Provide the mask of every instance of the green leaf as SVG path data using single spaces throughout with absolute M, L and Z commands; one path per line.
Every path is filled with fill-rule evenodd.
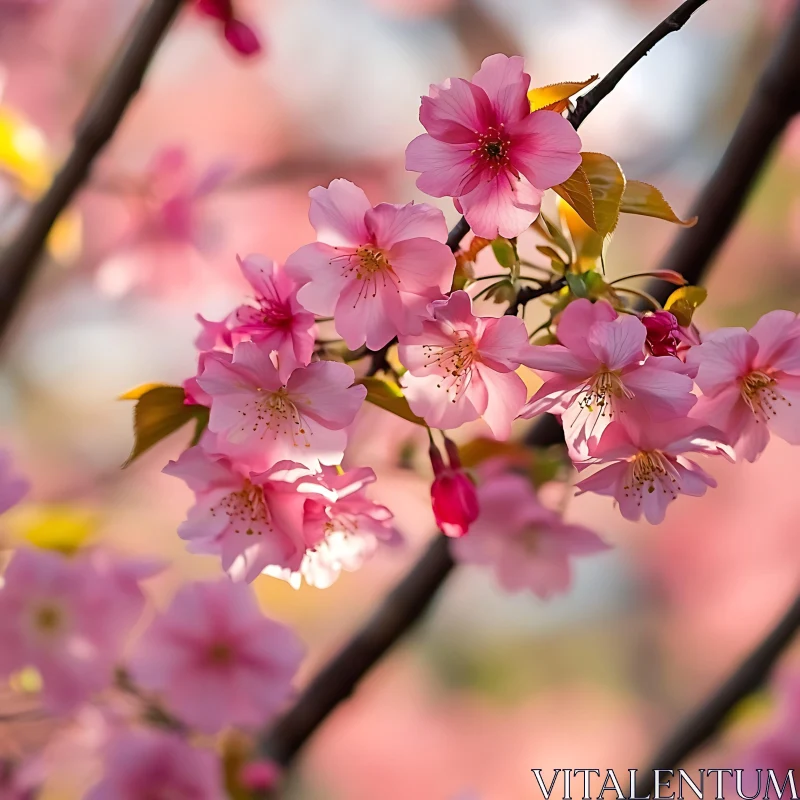
M 562 255 L 552 247 L 538 245 L 536 249 L 551 260 L 554 264 L 559 266 L 559 271 L 562 272 L 566 266 Z
M 705 288 L 696 286 L 684 286 L 674 291 L 668 299 L 664 307 L 674 315 L 682 327 L 687 327 L 691 325 L 694 312 L 707 298 L 707 291 Z
M 573 255 L 573 248 L 567 236 L 558 224 L 552 221 L 546 216 L 540 213 L 538 218 L 540 230 L 542 230 L 543 235 L 557 247 L 561 249 L 566 259 L 567 263 L 571 263 Z
M 625 186 L 620 209 L 622 213 L 641 215 L 660 219 L 689 228 L 697 223 L 697 217 L 693 217 L 687 220 L 681 220 L 675 213 L 659 189 L 649 184 L 639 181 L 628 181 Z
M 587 298 L 589 295 L 589 290 L 584 278 L 584 274 L 578 274 L 569 272 L 565 276 L 569 289 L 575 297 L 582 298 Z
M 147 384 L 123 394 L 119 399 L 133 399 L 137 401 L 134 411 L 134 446 L 123 467 L 127 467 L 138 457 L 159 442 L 194 419 L 197 425 L 191 442 L 196 445 L 208 423 L 209 409 L 203 406 L 185 404 L 185 393 L 182 387 L 152 384 Z
M 581 154 L 582 160 L 582 168 L 589 182 L 593 201 L 595 223 L 594 230 L 604 237 L 612 232 L 616 227 L 619 217 L 622 200 L 626 184 L 626 179 L 619 164 L 613 159 L 604 154 L 586 152 Z
M 518 259 L 515 247 L 509 240 L 502 237 L 497 237 L 491 244 L 497 262 L 503 267 L 510 270 L 514 269 L 517 264 Z
M 405 397 L 397 384 L 377 377 L 364 377 L 355 381 L 356 384 L 364 385 L 367 389 L 367 401 L 408 421 L 427 428 L 425 421 L 412 412 Z

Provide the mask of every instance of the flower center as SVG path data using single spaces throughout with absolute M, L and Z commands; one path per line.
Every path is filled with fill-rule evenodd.
M 379 288 L 392 287 L 395 291 L 399 292 L 400 279 L 395 272 L 386 254 L 379 248 L 373 245 L 362 245 L 355 250 L 332 258 L 330 264 L 338 264 L 341 268 L 341 273 L 343 277 L 360 281 L 361 285 L 353 307 L 355 308 L 360 300 L 369 296 L 376 297 Z
M 612 417 L 614 411 L 612 403 L 613 398 L 624 398 L 631 399 L 634 395 L 624 385 L 619 373 L 603 370 L 595 375 L 592 380 L 584 389 L 580 395 L 578 401 L 580 407 L 591 412 L 599 411 L 600 415 Z
M 460 395 L 470 385 L 473 365 L 478 359 L 478 350 L 470 333 L 466 331 L 456 331 L 454 343 L 448 346 L 424 345 L 423 350 L 425 358 L 424 368 L 432 368 L 442 376 L 442 380 L 437 384 L 437 388 L 444 388 L 447 393 L 452 395 L 451 402 L 455 403 Z
M 230 645 L 223 642 L 218 642 L 211 645 L 207 653 L 209 661 L 215 666 L 226 666 L 232 663 L 234 654 L 233 650 Z
M 639 498 L 637 505 L 641 505 L 641 501 L 645 492 L 651 494 L 656 491 L 670 495 L 670 499 L 675 499 L 680 491 L 679 475 L 675 467 L 666 455 L 660 451 L 641 451 L 630 460 L 630 470 L 628 480 L 623 487 L 626 497 L 632 495 Z
M 285 385 L 276 391 L 265 392 L 259 387 L 257 396 L 243 405 L 239 412 L 243 418 L 243 428 L 248 425 L 254 433 L 259 433 L 262 440 L 271 435 L 276 442 L 281 436 L 289 436 L 294 447 L 310 447 L 308 424 L 289 395 Z
M 250 536 L 256 535 L 261 536 L 265 530 L 272 530 L 271 515 L 261 486 L 253 485 L 249 480 L 245 479 L 242 489 L 225 496 L 210 512 L 213 518 L 219 513 L 227 515 L 235 533 Z
M 764 372 L 756 370 L 741 379 L 740 393 L 742 398 L 755 417 L 757 422 L 766 422 L 777 414 L 776 404 L 780 401 L 792 405 L 778 390 L 777 380 Z
M 490 126 L 484 133 L 478 135 L 477 147 L 470 153 L 477 157 L 479 163 L 496 173 L 510 167 L 510 160 L 511 140 L 504 130 L 504 124 L 500 123 L 499 127 Z
M 45 634 L 55 634 L 62 626 L 64 619 L 62 612 L 57 606 L 48 604 L 38 607 L 34 614 L 34 624 L 37 630 Z

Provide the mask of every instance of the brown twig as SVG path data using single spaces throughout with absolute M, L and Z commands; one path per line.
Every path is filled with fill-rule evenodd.
M 317 728 L 340 703 L 351 695 L 358 683 L 377 662 L 424 614 L 454 566 L 446 539 L 442 536 L 436 536 L 420 559 L 367 622 L 323 668 L 312 680 L 289 711 L 281 717 L 260 743 L 262 752 L 285 767 L 289 765 Z M 536 423 L 527 439 L 532 446 L 546 446 L 563 440 L 560 427 L 553 417 L 545 416 Z M 470 228 L 462 217 L 449 234 L 448 244 L 454 252 Z M 699 265 L 694 257 L 688 254 L 684 263 L 670 267 L 693 276 L 704 269 L 707 264 Z M 781 73 L 787 69 L 790 78 L 794 75 L 793 70 L 781 62 L 786 57 L 782 48 L 769 70 Z M 747 129 L 737 131 L 734 141 L 750 139 L 751 133 Z M 630 53 L 624 61 L 626 65 L 616 78 L 617 83 L 632 65 Z M 643 41 L 651 43 L 641 51 L 641 58 L 662 35 L 652 41 L 655 31 Z M 576 126 L 580 124 L 603 97 L 599 96 L 583 114 Z M 751 157 L 763 163 L 761 151 L 738 155 L 743 158 Z M 753 126 L 751 116 L 747 111 L 739 128 Z M 752 184 L 740 182 L 737 189 L 744 197 Z M 791 115 L 787 112 L 781 127 L 773 129 L 773 137 L 777 137 Z M 715 185 L 721 180 L 716 173 L 710 184 Z M 696 229 L 686 229 L 681 235 L 690 235 Z M 711 211 L 704 207 L 703 214 L 715 213 Z
M 143 77 L 156 49 L 182 4 L 183 0 L 153 0 L 134 24 L 121 51 L 77 124 L 73 149 L 44 195 L 31 209 L 26 220 L 11 242 L 0 255 L 0 337 L 4 334 L 23 295 L 34 274 L 36 264 L 51 228 L 85 180 L 96 157 L 114 133 L 127 107 L 140 88 Z

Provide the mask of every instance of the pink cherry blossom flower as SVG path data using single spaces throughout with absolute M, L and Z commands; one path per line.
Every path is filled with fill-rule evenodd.
M 68 558 L 50 551 L 21 549 L 17 551 L 6 570 L 0 596 L 0 674 L 4 675 L 29 666 L 35 667 L 42 676 L 44 705 L 54 712 L 66 713 L 111 684 L 116 661 L 128 633 L 142 611 L 145 599 L 137 583 L 154 572 L 154 567 L 139 562 L 121 563 L 101 553 L 86 553 Z
M 235 13 L 233 0 L 196 0 L 196 6 L 199 12 L 222 22 L 224 36 L 226 40 L 239 55 L 248 56 L 256 55 L 261 52 L 262 48 L 259 38 L 255 30 L 237 17 Z
M 391 523 L 393 515 L 389 509 L 370 500 L 366 495 L 366 487 L 376 480 L 374 470 L 364 467 L 339 474 L 335 469 L 327 467 L 322 470 L 321 483 L 330 490 L 331 496 L 316 495 L 307 497 L 304 508 L 304 533 L 306 549 L 300 569 L 296 571 L 271 567 L 265 573 L 287 580 L 294 588 L 299 588 L 304 578 L 308 585 L 326 589 L 337 580 L 342 571 L 356 571 L 373 555 L 380 543 L 396 546 L 403 539 Z
M 351 350 L 365 344 L 372 350 L 380 349 L 396 335 L 419 333 L 429 301 L 439 299 L 450 289 L 455 267 L 455 257 L 446 245 L 447 229 L 443 213 L 425 204 L 394 205 L 383 203 L 373 208 L 362 190 L 348 181 L 337 178 L 327 188 L 317 187 L 311 191 L 310 220 L 317 233 L 317 243 L 303 246 L 286 260 L 286 272 L 303 287 L 298 292 L 299 304 L 316 314 L 333 317 L 337 332 Z
M 160 695 L 169 710 L 192 727 L 204 733 L 214 733 L 229 725 L 252 727 L 262 725 L 274 716 L 292 692 L 292 680 L 302 659 L 304 647 L 290 629 L 263 616 L 251 588 L 223 579 L 217 582 L 187 584 L 180 589 L 166 611 L 152 623 L 139 642 L 130 664 L 131 672 L 137 684 Z
M 179 735 L 152 730 L 142 731 L 129 730 L 119 734 L 111 742 L 105 755 L 105 774 L 101 781 L 89 790 L 85 800 L 139 800 L 150 797 L 169 798 L 173 800 L 225 800 L 227 794 L 223 788 L 222 771 L 216 755 L 211 750 L 194 748 Z M 205 696 L 202 703 L 210 703 L 214 698 Z
M 479 317 L 473 315 L 471 297 L 463 290 L 452 292 L 447 300 L 436 301 L 430 305 L 431 319 L 425 322 L 419 335 L 400 337 L 399 358 L 408 371 L 402 379 L 406 397 L 413 411 L 432 427 L 451 429 L 479 418 L 483 418 L 497 439 L 509 437 L 511 425 L 525 403 L 527 393 L 524 382 L 514 371 L 529 357 L 530 346 L 524 322 L 515 316 Z
M 220 555 L 223 569 L 233 577 L 250 582 L 271 565 L 294 570 L 299 569 L 305 552 L 304 523 L 304 507 L 307 499 L 315 495 L 327 495 L 332 501 L 336 497 L 301 466 L 290 462 L 279 462 L 264 473 L 246 472 L 221 455 L 211 455 L 198 445 L 183 452 L 178 461 L 171 461 L 163 471 L 185 481 L 188 487 L 195 492 L 196 500 L 185 521 L 178 528 L 179 537 L 189 542 L 188 548 L 191 552 Z
M 434 480 L 431 487 L 432 508 L 437 525 L 442 532 L 449 537 L 457 538 L 466 535 L 472 523 L 477 519 L 480 509 L 475 484 L 462 468 L 457 447 L 448 439 L 444 439 L 450 465 L 446 465 L 440 451 L 431 440 L 429 453 L 434 474 Z
M 592 531 L 582 526 L 567 524 L 559 514 L 541 504 L 529 479 L 504 469 L 502 465 L 487 465 L 483 472 L 488 473 L 478 486 L 479 516 L 470 529 L 469 535 L 455 541 L 450 545 L 457 563 L 485 565 L 491 568 L 499 585 L 507 592 L 531 591 L 543 600 L 567 591 L 572 581 L 572 560 L 575 556 L 590 555 L 607 549 L 607 545 Z
M 320 361 L 293 369 L 284 381 L 272 361 L 270 342 L 240 342 L 235 346 L 233 355 L 213 352 L 207 355 L 197 383 L 211 397 L 209 430 L 218 434 L 218 450 L 239 460 L 244 459 L 253 470 L 263 470 L 280 461 L 295 461 L 317 470 L 321 464 L 334 465 L 341 461 L 347 439 L 346 427 L 352 423 L 366 395 L 366 387 L 352 385 L 355 377 L 353 370 L 345 364 L 331 361 Z
M 21 501 L 30 490 L 30 484 L 26 479 L 16 475 L 13 469 L 11 454 L 6 449 L 0 449 L 0 513 L 4 513 Z
M 430 89 L 430 96 L 421 98 L 420 120 L 427 132 L 412 141 L 406 150 L 406 168 L 421 173 L 416 186 L 434 197 L 452 196 L 476 235 L 485 238 L 514 237 L 526 230 L 539 214 L 543 191 L 567 180 L 581 164 L 579 136 L 566 119 L 552 111 L 531 112 L 527 92 L 531 83 L 522 58 L 495 54 L 485 59 L 480 69 L 470 81 L 454 77 Z
M 687 362 L 697 367 L 697 383 L 703 393 L 695 414 L 724 431 L 740 456 L 751 462 L 756 460 L 768 443 L 771 431 L 791 444 L 800 444 L 800 323 L 796 314 L 788 311 L 776 310 L 766 314 L 748 331 L 742 328 L 722 328 L 704 338 L 702 344 L 692 347 L 687 356 Z
M 615 498 L 624 518 L 637 521 L 643 515 L 653 525 L 663 521 L 669 503 L 682 494 L 698 497 L 704 495 L 708 487 L 714 488 L 717 482 L 697 464 L 683 454 L 690 453 L 720 454 L 734 461 L 733 450 L 727 444 L 721 431 L 687 418 L 655 423 L 629 415 L 622 421 L 612 422 L 592 449 L 592 457 L 585 462 L 576 464 L 580 470 L 599 464 L 599 469 L 576 485 L 580 493 L 593 492 Z
M 251 340 L 265 343 L 276 354 L 279 369 L 290 370 L 295 366 L 309 364 L 315 343 L 315 324 L 314 315 L 304 310 L 297 301 L 297 287 L 282 267 L 262 255 L 252 254 L 239 261 L 243 274 L 255 291 L 255 305 L 242 305 L 233 313 L 231 323 L 234 341 Z
M 654 420 L 661 420 L 685 416 L 698 400 L 692 393 L 693 382 L 686 372 L 690 370 L 678 359 L 670 356 L 645 358 L 646 326 L 637 318 L 630 315 L 619 316 L 609 304 L 581 299 L 570 303 L 561 315 L 557 329 L 560 344 L 533 347 L 522 363 L 539 371 L 545 381 L 522 411 L 521 416 L 527 418 L 546 412 L 561 414 L 566 438 L 573 456 L 583 458 L 589 453 L 592 439 L 599 439 L 606 426 L 618 415 L 633 412 Z

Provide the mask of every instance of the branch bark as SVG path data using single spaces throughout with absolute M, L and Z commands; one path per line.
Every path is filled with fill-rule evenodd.
M 114 133 L 131 100 L 139 90 L 145 72 L 161 40 L 177 14 L 183 0 L 152 0 L 148 8 L 142 12 L 129 33 L 125 44 L 77 124 L 73 149 L 44 195 L 31 209 L 25 221 L 13 240 L 0 255 L 0 338 L 4 334 L 19 303 L 35 272 L 35 268 L 50 229 L 85 180 L 96 157 Z
M 261 739 L 260 748 L 263 754 L 285 767 L 289 766 L 304 745 L 337 705 L 352 694 L 359 682 L 386 652 L 421 618 L 454 567 L 446 538 L 438 534 L 426 551 L 373 615 L 355 635 L 322 669 L 311 681 L 294 704 Z M 686 14 L 678 29 L 705 0 L 693 0 L 684 4 L 657 28 L 612 71 L 614 85 L 609 85 L 608 78 L 595 88 L 595 94 L 579 117 L 572 120 L 576 128 L 640 58 L 658 41 L 676 28 L 675 15 Z M 755 137 L 752 153 L 737 144 L 737 158 L 757 160 L 758 167 L 750 172 L 749 180 L 740 180 L 735 186 L 741 197 L 733 212 L 734 219 L 743 204 L 756 173 L 766 158 L 764 137 Z M 526 440 L 531 446 L 546 446 L 563 440 L 561 427 L 553 417 L 546 415 L 535 424 Z M 767 69 L 770 84 L 790 87 L 797 74 L 783 46 Z M 697 246 L 701 252 L 714 252 L 707 247 L 700 249 L 699 244 L 681 245 L 682 263 L 673 258 L 671 268 L 683 272 L 694 281 L 706 268 L 710 255 L 700 263 L 691 248 Z M 751 108 L 759 100 L 754 96 L 731 143 L 753 140 L 752 130 L 756 125 Z M 455 251 L 470 228 L 462 216 L 448 237 L 448 245 Z M 700 198 L 720 190 L 719 185 L 725 182 L 721 172 L 731 160 L 727 151 L 720 166 Z M 706 236 L 724 236 L 730 226 L 731 219 L 727 225 L 708 223 Z M 771 143 L 775 141 L 791 116 L 787 109 L 782 117 L 782 125 L 773 125 Z M 703 208 L 704 215 L 720 214 L 731 209 L 715 204 Z M 683 229 L 679 239 L 696 236 L 694 229 Z M 782 89 L 769 91 L 772 98 L 785 94 Z M 781 114 L 780 109 L 770 109 L 776 120 Z M 656 295 L 664 290 L 662 285 L 653 289 Z

